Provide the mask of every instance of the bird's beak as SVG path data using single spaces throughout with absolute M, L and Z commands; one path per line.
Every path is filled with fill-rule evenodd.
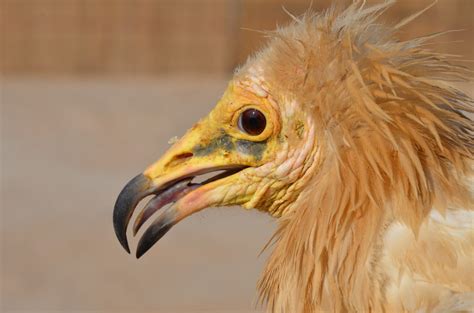
M 184 218 L 209 206 L 226 205 L 220 187 L 224 184 L 230 185 L 239 171 L 251 165 L 236 152 L 236 144 L 231 137 L 226 134 L 213 124 L 212 119 L 206 118 L 198 123 L 167 151 L 163 157 L 129 182 L 123 189 L 116 200 L 113 216 L 114 229 L 118 239 L 125 250 L 130 253 L 126 231 L 135 208 L 142 199 L 150 195 L 155 195 L 140 213 L 134 224 L 133 229 L 134 235 L 149 217 L 161 208 L 170 203 L 175 203 L 164 210 L 144 233 L 138 244 L 136 254 L 137 258 L 141 256 L 153 246 L 170 228 Z M 193 178 L 199 175 L 212 173 L 217 171 L 221 173 L 200 183 L 192 182 Z M 240 204 L 235 201 L 230 204 Z

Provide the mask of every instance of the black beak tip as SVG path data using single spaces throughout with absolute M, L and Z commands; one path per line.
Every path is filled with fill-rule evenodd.
M 136 259 L 140 259 L 147 251 L 148 250 L 144 250 L 142 251 L 137 249 L 136 254 Z
M 128 225 L 134 210 L 139 201 L 146 195 L 146 191 L 150 188 L 150 179 L 143 174 L 139 174 L 130 181 L 121 191 L 115 203 L 113 215 L 113 223 L 116 236 L 120 243 L 127 253 L 130 253 L 130 250 L 126 233 Z
M 131 253 L 130 249 L 128 245 L 128 242 L 124 243 L 121 243 L 121 244 L 125 251 L 129 254 Z
M 171 229 L 174 224 L 174 210 L 170 209 L 157 219 L 145 232 L 139 242 L 137 247 L 136 254 L 136 258 L 138 259 L 141 257 L 156 243 Z

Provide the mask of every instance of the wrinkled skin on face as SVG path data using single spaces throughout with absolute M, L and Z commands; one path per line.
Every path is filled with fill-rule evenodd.
M 125 187 L 116 204 L 114 215 L 114 224 L 117 235 L 125 249 L 129 251 L 126 232 L 133 210 L 141 199 L 150 194 L 157 196 L 140 215 L 135 223 L 135 234 L 147 218 L 166 204 L 175 202 L 173 206 L 165 210 L 144 235 L 138 247 L 137 256 L 141 256 L 145 252 L 174 225 L 184 218 L 207 207 L 240 205 L 248 209 L 254 208 L 278 217 L 291 208 L 291 204 L 307 180 L 305 174 L 312 165 L 316 147 L 312 122 L 296 102 L 289 99 L 278 99 L 272 95 L 271 87 L 266 85 L 262 79 L 257 79 L 252 75 L 239 74 L 229 85 L 223 96 L 209 115 L 198 122 L 159 159 Z M 265 117 L 266 125 L 261 133 L 252 135 L 246 132 L 239 123 L 242 113 L 249 109 L 259 110 Z M 224 173 L 199 185 L 189 183 L 193 177 L 214 172 L 225 169 Z

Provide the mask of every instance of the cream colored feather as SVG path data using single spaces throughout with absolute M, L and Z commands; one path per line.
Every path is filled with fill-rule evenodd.
M 262 300 L 268 304 L 269 310 L 276 313 L 319 312 L 470 312 L 474 310 L 474 236 L 473 191 L 469 179 L 473 177 L 474 127 L 469 115 L 473 113 L 473 100 L 449 84 L 470 75 L 466 69 L 452 64 L 451 57 L 425 49 L 422 45 L 434 36 L 405 41 L 396 39 L 397 29 L 411 21 L 411 16 L 394 27 L 380 25 L 377 19 L 394 1 L 389 1 L 370 8 L 358 1 L 343 11 L 332 9 L 323 14 L 308 13 L 298 18 L 289 26 L 267 34 L 271 39 L 267 47 L 249 60 L 239 72 L 248 73 L 251 68 L 263 68 L 266 81 L 276 99 L 296 101 L 307 114 L 311 114 L 317 142 L 314 170 L 296 200 L 284 210 L 275 213 L 280 219 L 280 227 L 273 239 L 273 251 L 259 285 Z

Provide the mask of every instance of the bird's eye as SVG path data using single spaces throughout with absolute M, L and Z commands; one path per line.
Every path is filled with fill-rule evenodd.
M 238 125 L 239 129 L 252 136 L 256 136 L 260 134 L 265 130 L 266 124 L 266 119 L 264 114 L 258 110 L 254 109 L 247 109 L 239 115 Z

